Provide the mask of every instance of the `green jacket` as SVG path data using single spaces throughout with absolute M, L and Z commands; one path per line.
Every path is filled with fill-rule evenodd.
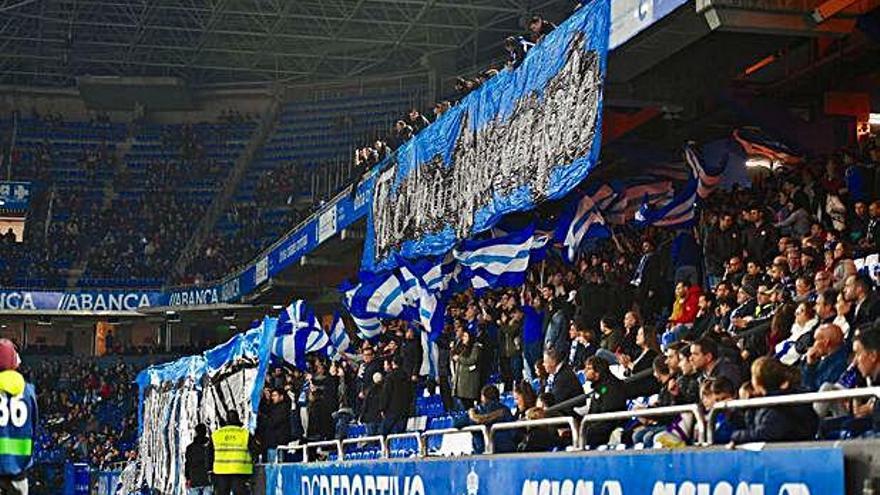
M 480 351 L 479 346 L 474 344 L 469 353 L 461 354 L 458 359 L 456 365 L 456 371 L 454 383 L 454 395 L 460 398 L 477 400 L 480 396 L 480 372 L 478 364 Z

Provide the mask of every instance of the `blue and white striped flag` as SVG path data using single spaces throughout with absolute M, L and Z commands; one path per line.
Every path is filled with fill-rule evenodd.
M 272 349 L 272 355 L 277 357 L 301 369 L 306 369 L 306 354 L 322 351 L 328 347 L 330 340 L 326 333 L 321 327 L 314 314 L 304 301 L 296 301 L 283 310 L 278 320 L 278 324 Z
M 351 347 L 351 340 L 346 330 L 344 322 L 338 312 L 334 316 L 334 318 L 330 333 L 330 345 L 328 348 L 328 355 L 331 359 L 336 360 L 341 359 L 344 354 L 349 352 Z
M 357 333 L 359 337 L 365 340 L 370 340 L 378 336 L 382 331 L 381 322 L 379 318 L 374 315 L 360 313 L 353 307 L 352 300 L 359 286 L 349 287 L 347 282 L 342 286 L 342 301 L 343 305 L 348 311 L 357 328 Z
M 700 198 L 704 198 L 708 197 L 721 181 L 723 173 L 726 168 L 730 156 L 729 152 L 724 155 L 719 165 L 713 169 L 709 168 L 700 150 L 696 147 L 695 143 L 690 142 L 685 145 L 684 152 L 685 160 L 698 180 L 697 192 Z
M 644 226 L 649 225 L 665 227 L 687 227 L 692 225 L 695 219 L 695 209 L 697 198 L 697 179 L 692 176 L 685 186 L 668 202 L 659 206 L 652 206 L 645 200 L 635 217 L 637 223 Z
M 443 330 L 445 313 L 445 305 L 436 295 L 423 285 L 418 285 L 419 303 L 419 321 L 423 328 L 423 333 L 428 333 L 430 342 L 434 342 L 441 334 Z
M 472 286 L 478 290 L 500 287 L 521 285 L 524 281 L 530 258 L 530 252 L 534 245 L 534 225 L 524 230 L 505 237 L 483 240 L 467 240 L 462 242 L 458 248 L 453 251 L 455 257 L 462 266 L 463 276 L 471 281 Z
M 417 278 L 408 269 L 403 273 L 399 270 L 378 274 L 361 273 L 361 282 L 355 287 L 350 300 L 350 310 L 353 315 L 360 317 L 374 316 L 380 318 L 407 318 L 408 316 L 417 317 L 414 304 L 418 297 L 416 293 Z
M 438 378 L 438 358 L 439 352 L 438 345 L 430 337 L 427 332 L 421 332 L 420 336 L 423 353 L 423 359 L 419 374 L 421 376 L 426 376 L 434 378 Z
M 569 262 L 575 260 L 578 249 L 584 240 L 594 238 L 607 238 L 611 236 L 611 231 L 608 227 L 603 216 L 592 195 L 588 193 L 577 203 L 577 207 L 569 223 L 563 244 L 567 247 L 567 254 Z M 600 188 L 596 192 L 606 193 L 604 189 Z

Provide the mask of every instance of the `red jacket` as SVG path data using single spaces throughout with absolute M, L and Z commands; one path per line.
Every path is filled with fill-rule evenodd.
M 699 309 L 698 306 L 699 298 L 702 293 L 701 287 L 697 285 L 691 285 L 688 289 L 684 298 L 675 303 L 680 306 L 680 312 L 669 319 L 670 323 L 677 324 L 691 324 L 694 322 Z

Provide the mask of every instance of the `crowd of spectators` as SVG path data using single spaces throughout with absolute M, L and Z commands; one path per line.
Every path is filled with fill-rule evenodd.
M 454 83 L 455 97 L 439 101 L 431 108 L 435 120 L 451 108 L 458 101 L 496 75 L 505 67 L 514 69 L 521 64 L 529 50 L 555 29 L 556 25 L 540 15 L 533 15 L 527 22 L 527 32 L 522 35 L 509 37 L 504 41 L 505 59 L 503 67 L 499 64 L 493 63 L 486 69 L 471 77 L 460 76 L 456 78 Z M 408 113 L 395 123 L 387 133 L 377 136 L 371 144 L 355 149 L 354 156 L 355 170 L 357 174 L 362 174 L 381 162 L 403 144 L 411 139 L 432 122 L 416 108 L 411 108 Z
M 25 361 L 22 371 L 26 378 L 36 389 L 40 418 L 36 443 L 35 466 L 30 476 L 32 494 L 56 494 L 63 483 L 63 465 L 68 462 L 84 462 L 97 469 L 109 469 L 118 463 L 134 458 L 137 429 L 137 388 L 133 381 L 137 371 L 134 365 L 113 359 L 32 358 Z
M 461 411 L 455 425 L 616 411 L 638 408 L 697 403 L 708 409 L 723 400 L 877 385 L 880 374 L 880 299 L 872 273 L 858 272 L 856 261 L 878 252 L 880 237 L 880 201 L 866 202 L 880 191 L 880 153 L 871 151 L 864 155 L 844 153 L 767 175 L 753 187 L 716 192 L 703 206 L 699 225 L 685 230 L 618 228 L 614 240 L 599 245 L 572 265 L 552 257 L 531 267 L 525 286 L 454 295 L 447 305 L 445 330 L 438 340 L 438 372 L 432 378 L 421 373 L 423 351 L 417 330 L 403 320 L 384 321 L 382 334 L 373 342 L 361 342 L 354 354 L 332 364 L 314 355 L 307 372 L 275 370 L 267 381 L 268 406 L 261 424 L 275 425 L 258 431 L 265 449 L 294 440 L 344 438 L 350 422 L 365 424 L 367 433 L 399 433 L 415 413 L 414 399 L 424 393 L 440 393 L 445 411 Z M 831 404 L 768 407 L 717 415 L 715 442 L 789 441 L 874 435 L 880 428 L 880 402 L 854 400 Z M 585 443 L 593 448 L 610 444 L 676 447 L 694 442 L 694 421 L 688 415 L 649 420 L 596 423 L 585 430 Z M 496 451 L 553 449 L 571 441 L 567 433 L 555 428 L 534 428 L 498 441 Z M 500 398 L 512 392 L 515 406 L 510 411 Z M 305 414 L 298 414 L 300 393 L 307 397 Z

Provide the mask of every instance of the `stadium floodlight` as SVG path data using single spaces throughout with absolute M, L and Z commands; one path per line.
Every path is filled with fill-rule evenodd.
M 222 317 L 224 321 L 234 321 L 236 318 L 236 313 L 233 311 L 226 311 Z
M 745 163 L 747 168 L 758 168 L 758 167 L 770 169 L 772 168 L 772 163 L 770 159 L 766 157 L 760 156 L 754 156 L 748 158 Z
M 868 124 L 876 126 L 880 126 L 880 113 L 870 113 L 868 119 Z M 0 205 L 2 205 L 2 201 L 0 201 Z
M 37 325 L 42 326 L 51 326 L 52 324 L 52 320 L 48 317 L 38 317 L 37 321 Z
M 278 311 L 284 309 L 284 306 L 279 304 L 274 304 L 276 305 L 272 305 L 272 309 Z

